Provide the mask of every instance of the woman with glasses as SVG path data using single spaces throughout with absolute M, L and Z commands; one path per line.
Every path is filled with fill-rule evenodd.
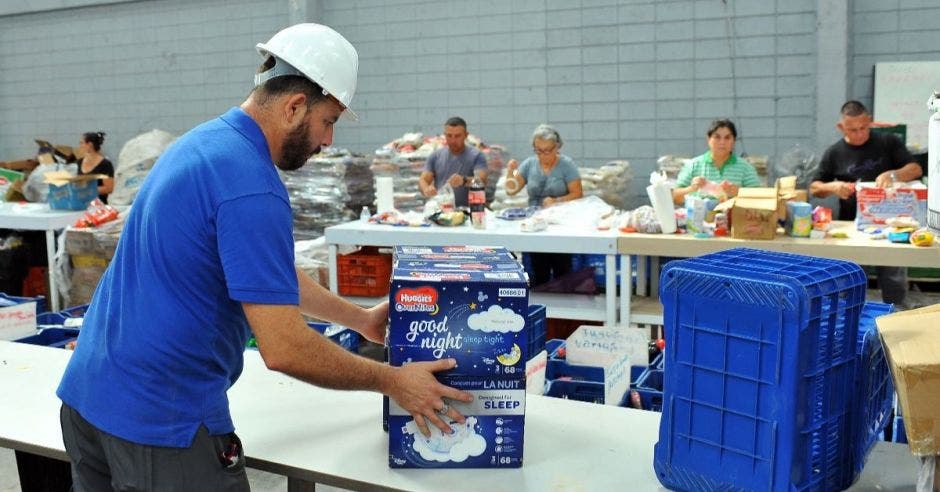
M 545 123 L 535 129 L 532 135 L 532 144 L 535 155 L 527 158 L 520 164 L 514 159 L 507 162 L 507 177 L 504 185 L 508 195 L 516 195 L 524 186 L 529 196 L 529 205 L 547 207 L 560 203 L 578 199 L 583 196 L 582 183 L 579 173 L 571 158 L 558 152 L 563 144 L 558 131 Z M 567 254 L 543 253 L 531 253 L 531 259 L 533 271 L 532 287 L 571 272 L 571 257 Z
M 570 157 L 558 153 L 563 143 L 558 131 L 545 123 L 535 129 L 532 136 L 532 142 L 535 155 L 527 158 L 520 164 L 514 159 L 507 163 L 506 191 L 508 195 L 516 195 L 524 186 L 529 196 L 529 205 L 546 207 L 559 203 L 577 199 L 583 196 L 582 183 L 577 169 Z

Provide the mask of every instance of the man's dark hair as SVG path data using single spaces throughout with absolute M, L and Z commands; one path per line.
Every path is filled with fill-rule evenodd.
M 445 122 L 445 126 L 456 126 L 463 127 L 465 130 L 467 127 L 467 123 L 463 118 L 454 116 L 450 118 Z
M 841 115 L 851 117 L 855 117 L 870 114 L 864 104 L 856 100 L 851 100 L 842 105 L 840 112 Z
M 707 131 L 707 136 L 710 137 L 720 128 L 727 128 L 735 139 L 737 139 L 737 134 L 735 124 L 729 119 L 715 119 L 710 125 Z
M 252 92 L 257 95 L 259 105 L 265 106 L 272 98 L 282 95 L 289 94 L 302 93 L 307 97 L 307 101 L 306 105 L 308 109 L 314 105 L 327 99 L 329 96 L 325 94 L 321 86 L 305 77 L 293 75 L 285 75 L 272 78 L 261 85 L 255 88 Z M 273 67 L 276 61 L 275 57 L 271 56 L 257 69 L 259 73 L 266 71 Z

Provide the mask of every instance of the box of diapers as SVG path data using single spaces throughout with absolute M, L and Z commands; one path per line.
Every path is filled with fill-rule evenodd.
M 405 268 L 401 263 L 393 269 L 390 292 L 388 344 L 390 365 L 398 366 L 411 362 L 455 358 L 458 366 L 442 375 L 450 377 L 500 377 L 513 376 L 524 377 L 527 345 L 526 318 L 528 311 L 528 285 L 523 270 L 518 263 L 496 262 L 462 263 L 459 269 L 452 269 L 449 263 L 417 261 Z
M 390 402 L 389 418 L 389 466 L 393 468 L 515 468 L 522 467 L 524 436 L 525 402 L 525 380 L 520 378 L 503 379 L 463 378 L 443 378 L 442 383 L 469 392 L 475 396 L 472 403 L 449 401 L 450 405 L 462 413 L 467 420 L 462 424 L 444 417 L 453 431 L 448 435 L 429 423 L 431 437 L 425 437 L 420 431 L 412 416 L 393 401 Z

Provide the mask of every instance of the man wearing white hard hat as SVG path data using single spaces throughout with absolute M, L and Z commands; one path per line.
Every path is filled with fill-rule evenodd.
M 429 435 L 428 424 L 450 431 L 441 415 L 463 422 L 463 416 L 445 404 L 444 398 L 469 401 L 471 396 L 438 383 L 432 373 L 455 366 L 452 359 L 395 368 L 351 354 L 307 327 L 301 313 L 352 327 L 372 342 L 383 342 L 388 303 L 365 310 L 330 293 L 294 267 L 291 207 L 276 169 L 297 170 L 319 147 L 331 144 L 334 124 L 344 112 L 355 118 L 349 107 L 355 92 L 358 68 L 358 53 L 344 37 L 324 25 L 300 24 L 286 28 L 256 48 L 265 59 L 255 78 L 255 88 L 244 103 L 184 134 L 160 157 L 140 189 L 128 217 L 114 258 L 100 283 L 84 318 L 83 330 L 56 394 L 62 399 L 61 422 L 65 445 L 71 461 L 74 490 L 247 490 L 243 453 L 229 411 L 226 392 L 241 374 L 245 343 L 253 331 L 266 366 L 309 383 L 330 388 L 384 392 L 411 412 Z

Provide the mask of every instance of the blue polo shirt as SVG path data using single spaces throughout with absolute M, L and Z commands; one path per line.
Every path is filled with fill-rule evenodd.
M 226 393 L 242 372 L 244 347 L 250 331 L 241 303 L 299 304 L 299 293 L 294 266 L 291 210 L 286 189 L 280 180 L 261 129 L 243 110 L 236 108 L 187 132 L 165 151 L 146 178 L 129 213 L 115 255 L 100 282 L 85 317 L 77 345 L 56 394 L 98 429 L 136 443 L 169 447 L 189 447 L 201 423 L 215 436 L 234 431 Z

